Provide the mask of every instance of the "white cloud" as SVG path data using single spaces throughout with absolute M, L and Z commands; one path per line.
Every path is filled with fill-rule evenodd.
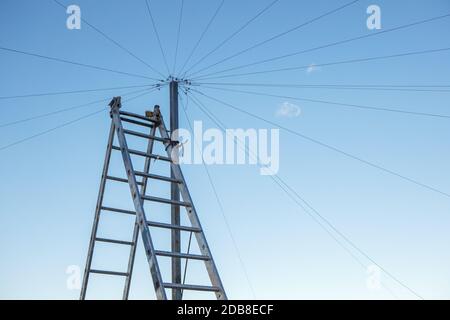
M 276 112 L 276 116 L 280 117 L 284 117 L 293 118 L 300 116 L 301 112 L 301 108 L 299 106 L 289 102 L 286 101 L 284 102 L 278 106 L 278 108 Z
M 317 65 L 313 63 L 311 64 L 310 64 L 306 70 L 306 73 L 310 74 L 311 73 L 315 72 L 319 70 L 319 67 L 315 66 Z

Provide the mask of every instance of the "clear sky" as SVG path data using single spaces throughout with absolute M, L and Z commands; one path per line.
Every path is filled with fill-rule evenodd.
M 80 291 L 67 288 L 67 267 L 73 265 L 84 267 L 110 122 L 107 110 L 72 124 L 9 147 L 13 143 L 100 110 L 107 105 L 103 102 L 8 126 L 4 124 L 138 90 L 134 88 L 21 98 L 4 98 L 19 95 L 153 84 L 154 80 L 82 67 L 1 50 L 0 58 L 0 298 L 77 299 Z M 348 249 L 362 262 L 364 268 L 275 184 L 270 177 L 260 175 L 257 166 L 214 165 L 209 168 L 242 259 L 241 263 L 202 165 L 185 165 L 183 169 L 229 298 L 326 299 L 414 299 L 414 295 L 382 271 L 381 280 L 388 289 L 369 289 L 367 267 L 374 264 L 354 249 Z M 280 134 L 280 176 L 313 207 L 374 260 L 403 283 L 426 299 L 450 299 L 450 197 L 419 185 L 282 130 Z M 198 90 L 403 176 L 450 194 L 450 118 L 360 109 L 327 104 L 217 90 L 199 86 Z M 417 112 L 449 115 L 450 52 L 444 51 L 396 58 L 208 80 L 212 82 L 323 85 L 369 85 L 372 90 L 316 88 L 222 86 L 218 87 Z M 83 22 L 80 30 L 67 30 L 65 10 L 50 0 L 2 0 L 0 4 L 0 46 L 160 79 L 161 77 Z M 367 7 L 376 3 L 381 9 L 383 30 L 450 13 L 450 0 L 372 1 L 362 0 L 348 7 L 209 69 L 204 74 L 376 32 L 366 27 Z M 448 36 L 450 17 L 228 73 L 232 74 L 412 52 L 450 47 Z M 79 0 L 69 3 L 80 5 L 83 18 L 162 73 L 168 75 L 144 1 Z M 281 0 L 198 66 L 197 70 L 321 15 L 350 1 L 346 0 Z M 272 1 L 226 1 L 187 64 L 192 65 Z M 178 71 L 186 60 L 219 4 L 219 0 L 185 0 L 177 60 Z M 173 68 L 181 0 L 151 0 L 151 7 L 169 68 Z M 270 125 L 197 95 L 206 106 L 230 128 L 275 128 Z M 131 298 L 152 298 L 154 294 L 143 251 L 139 249 Z M 128 251 L 101 246 L 93 262 L 97 268 L 125 271 Z M 163 89 L 123 104 L 124 109 L 140 113 L 157 103 L 167 115 L 169 90 Z M 99 276 L 91 282 L 88 297 L 121 298 L 121 279 Z M 102 220 L 101 234 L 126 240 L 130 238 L 132 221 L 110 216 Z M 130 205 L 129 192 L 124 188 L 111 187 L 105 201 L 120 206 Z M 441 91 L 374 90 L 374 85 L 445 86 Z M 191 119 L 204 121 L 205 128 L 216 126 L 191 102 L 186 109 Z M 284 103 L 295 104 L 302 113 L 294 117 L 278 116 L 277 111 Z M 124 174 L 118 156 L 111 169 L 118 174 Z M 180 114 L 180 126 L 187 128 L 186 118 Z M 155 241 L 166 241 L 157 233 Z M 167 191 L 158 186 L 159 196 Z

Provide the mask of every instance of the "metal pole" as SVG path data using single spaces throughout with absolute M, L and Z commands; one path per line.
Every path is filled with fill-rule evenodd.
M 173 133 L 179 128 L 178 113 L 178 82 L 173 79 L 170 83 L 170 125 L 171 137 L 174 141 L 179 139 Z M 181 258 L 172 257 L 172 283 L 181 284 Z M 177 253 L 181 252 L 180 230 L 171 229 L 171 248 L 172 252 Z M 180 225 L 180 205 L 171 205 L 171 225 Z M 171 183 L 171 200 L 180 201 L 180 191 L 177 183 Z M 172 289 L 172 300 L 182 300 L 182 293 L 181 289 Z M 171 163 L 171 177 L 175 179 L 174 169 L 175 165 Z

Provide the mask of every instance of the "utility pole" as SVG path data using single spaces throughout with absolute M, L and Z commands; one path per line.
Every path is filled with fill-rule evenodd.
M 172 140 L 178 141 L 178 137 L 173 135 L 179 129 L 178 96 L 178 82 L 176 79 L 172 79 L 170 83 L 170 131 Z M 172 283 L 181 284 L 181 259 L 178 257 L 172 257 Z M 171 249 L 173 253 L 181 253 L 181 248 L 180 229 L 172 229 L 171 234 Z M 180 225 L 180 206 L 172 204 L 171 207 L 171 225 Z M 171 200 L 176 201 L 180 201 L 180 191 L 177 183 L 173 182 L 171 184 Z M 178 288 L 172 288 L 172 300 L 182 300 L 182 291 Z M 174 168 L 175 164 L 171 163 L 171 178 L 175 179 Z

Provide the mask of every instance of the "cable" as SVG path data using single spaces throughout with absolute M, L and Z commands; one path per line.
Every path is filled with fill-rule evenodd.
M 257 92 L 241 90 L 225 88 L 221 88 L 205 86 L 201 86 L 204 88 L 231 92 L 235 92 L 254 95 L 290 99 L 299 101 L 303 101 L 322 104 L 326 104 L 367 110 L 388 112 L 395 113 L 405 114 L 417 116 L 421 116 L 432 117 L 437 118 L 450 119 L 450 115 L 419 112 L 410 111 L 392 108 L 390 107 L 378 107 L 362 105 L 345 103 L 341 103 L 337 102 L 313 99 L 288 96 Z
M 280 129 L 290 133 L 299 137 L 303 139 L 331 150 L 347 157 L 353 159 L 389 174 L 397 177 L 414 184 L 434 192 L 450 198 L 450 194 L 428 185 L 408 177 L 364 159 L 349 153 L 338 148 L 325 143 L 311 137 L 305 135 L 299 132 L 288 128 L 277 123 L 259 116 L 230 104 L 205 94 L 202 92 L 192 89 L 196 92 L 210 99 L 239 112 L 247 115 L 274 126 Z
M 352 247 L 372 263 L 378 267 L 392 279 L 398 283 L 409 291 L 421 300 L 425 299 L 416 292 L 406 285 L 399 280 L 387 270 L 367 254 L 352 241 L 345 235 L 340 231 L 327 219 L 322 215 L 313 207 L 302 197 L 290 186 L 287 183 L 280 179 L 285 186 L 299 199 L 319 217 L 323 221 Z
M 340 246 L 362 267 L 366 270 L 366 265 L 339 239 L 315 216 L 300 202 L 291 194 L 294 191 L 294 194 L 300 197 L 283 179 L 274 173 L 275 174 L 269 176 L 285 193 L 290 198 L 306 213 Z M 193 102 L 220 128 L 226 133 L 225 126 L 220 120 L 197 99 L 192 95 Z M 385 273 L 399 284 L 421 299 L 423 298 L 389 272 Z M 259 163 L 259 159 L 257 155 L 252 154 L 249 149 L 241 139 L 237 139 L 237 142 L 241 144 L 241 148 L 245 151 L 248 157 L 252 156 L 257 158 L 257 163 Z M 371 262 L 379 266 L 383 270 L 387 270 L 383 268 L 365 253 L 360 249 L 364 254 L 364 257 L 369 258 Z M 382 282 L 382 286 L 395 297 L 397 296 Z M 317 211 L 313 211 L 323 220 L 325 219 L 323 216 L 319 215 Z M 353 244 L 349 238 L 345 237 L 346 242 Z M 331 224 L 327 219 L 329 225 L 333 226 L 332 230 L 339 230 Z M 340 231 L 337 235 L 344 236 Z M 290 188 L 291 192 L 287 190 L 286 186 Z M 303 201 L 303 198 L 298 198 Z
M 151 10 L 149 2 L 149 0 L 145 0 L 146 6 L 147 6 L 147 10 L 149 14 L 153 28 L 154 31 L 158 42 L 159 46 L 168 74 L 170 74 L 170 70 L 168 65 L 165 53 L 163 48 L 161 42 L 156 26 Z
M 183 12 L 184 4 L 184 0 L 181 0 L 181 4 L 179 16 L 179 20 L 178 27 L 176 45 L 175 54 L 173 67 L 172 71 L 173 70 L 172 74 L 175 74 L 177 60 L 179 45 L 179 41 L 180 37 L 181 27 Z
M 0 147 L 0 152 L 27 141 L 28 141 L 46 134 L 54 131 L 68 126 L 75 123 L 93 116 L 102 112 L 108 109 L 110 107 L 105 107 L 101 109 L 94 112 L 89 113 L 85 115 L 70 121 L 64 123 L 46 130 L 42 131 L 38 133 L 27 137 L 16 141 L 4 146 Z M 144 93 L 129 99 L 123 101 L 130 101 L 140 97 L 149 93 L 150 92 L 146 92 Z
M 102 31 L 90 23 L 85 19 L 81 18 L 82 21 L 105 38 L 127 53 L 131 56 L 145 65 L 153 71 L 163 77 L 165 76 L 145 61 L 140 58 L 133 53 L 122 45 Z M 68 7 L 56 0 L 53 0 L 54 2 L 65 9 Z
M 292 32 L 302 28 L 306 26 L 323 18 L 333 14 L 350 6 L 354 4 L 360 0 L 354 0 L 334 9 L 307 21 L 288 30 L 278 34 L 270 38 L 256 44 L 236 53 L 225 58 L 215 63 L 201 69 L 191 74 L 192 76 L 208 69 L 231 59 L 240 55 L 256 48 L 281 37 Z
M 216 9 L 213 15 L 209 21 L 207 25 L 204 29 L 201 35 L 196 44 L 190 53 L 188 57 L 184 63 L 180 70 L 180 74 L 182 74 L 184 69 L 190 60 L 192 56 L 198 47 L 204 36 L 214 21 L 216 17 L 220 11 L 224 4 L 225 0 L 222 0 L 218 7 Z
M 240 87 L 244 86 L 251 87 L 267 87 L 290 88 L 319 89 L 346 90 L 363 90 L 386 91 L 396 91 L 419 92 L 450 92 L 450 89 L 435 89 L 438 88 L 450 88 L 450 85 L 435 85 L 437 86 L 429 85 L 374 85 L 370 84 L 366 85 L 342 84 L 283 84 L 261 83 L 235 83 L 213 82 L 193 82 L 189 85 L 196 86 L 208 85 L 221 86 L 233 86 Z
M 6 123 L 0 125 L 0 128 L 4 128 L 10 126 L 26 122 L 38 119 L 57 114 L 83 107 L 103 102 L 107 102 L 109 99 L 108 97 L 107 99 L 103 99 L 94 101 L 84 104 L 79 105 L 72 107 L 59 110 L 52 112 L 42 114 L 35 116 L 22 119 Z
M 213 85 L 239 86 L 259 86 L 268 87 L 272 86 L 281 87 L 285 86 L 290 87 L 308 87 L 312 86 L 314 87 L 318 86 L 323 87 L 344 87 L 379 88 L 450 88 L 450 85 L 445 85 L 441 84 L 435 85 L 429 84 L 425 85 L 421 84 L 414 85 L 410 84 L 385 84 L 387 85 L 379 84 L 308 84 L 310 85 L 302 84 L 284 84 L 262 83 L 242 83 L 232 82 L 234 83 L 226 82 L 191 82 L 191 85 L 200 85 L 204 84 Z
M 186 280 L 187 272 L 187 270 L 189 258 L 186 258 L 185 260 L 185 264 L 184 268 L 182 284 L 184 285 Z M 190 232 L 188 243 L 187 252 L 188 255 L 190 252 L 191 245 L 193 232 Z M 182 299 L 184 291 L 184 289 L 181 289 L 181 299 Z
M 219 49 L 233 38 L 247 27 L 254 21 L 262 15 L 277 3 L 280 0 L 275 0 L 270 3 L 253 17 L 249 20 L 233 33 L 225 39 L 218 45 L 212 50 L 210 51 L 202 57 L 195 63 L 189 68 L 186 70 L 186 74 L 187 73 L 200 63 L 204 61 L 208 57 Z
M 120 71 L 96 66 L 67 60 L 55 57 L 47 56 L 39 54 L 23 51 L 5 47 L 0 47 L 0 50 L 31 56 L 40 58 L 59 62 L 74 65 L 80 66 L 93 69 L 104 71 L 106 71 L 118 74 L 130 76 L 135 77 L 148 79 L 156 81 L 161 81 L 158 79 L 152 78 L 147 76 Z
M 218 74 L 236 70 L 279 60 L 299 55 L 305 53 L 307 53 L 326 48 L 334 47 L 335 46 L 348 43 L 359 40 L 378 36 L 387 33 L 396 31 L 414 26 L 431 22 L 450 17 L 450 13 L 447 14 L 431 18 L 403 25 L 387 29 L 380 31 L 367 34 L 334 42 L 319 46 L 294 52 L 287 54 L 282 55 L 271 58 L 261 60 L 251 63 L 241 65 L 230 68 L 225 69 L 204 75 L 202 76 L 206 76 Z
M 96 104 L 99 103 L 106 102 L 110 100 L 110 98 L 106 98 L 106 99 L 97 100 L 90 102 L 74 106 L 61 109 L 51 112 L 41 114 L 26 118 L 17 120 L 2 124 L 0 124 L 0 128 L 3 128 L 22 123 L 34 120 L 39 119 L 69 111 Z M 139 90 L 126 93 L 121 96 L 127 96 L 131 94 L 143 92 L 145 91 L 149 93 L 159 89 L 159 86 L 158 88 Z
M 38 137 L 56 130 L 62 128 L 90 117 L 106 110 L 107 108 L 108 107 L 104 107 L 104 108 L 75 119 L 76 120 L 69 121 L 57 126 L 38 133 L 28 137 L 19 140 L 4 146 L 0 147 L 0 151 L 3 151 L 11 147 L 30 140 Z
M 223 206 L 222 201 L 221 201 L 214 183 L 208 168 L 202 157 L 202 164 L 207 175 L 210 184 L 214 194 L 215 198 L 220 210 L 228 232 L 231 239 L 238 258 L 250 289 L 254 298 L 256 299 L 255 291 L 251 283 L 250 278 L 242 258 L 241 254 L 234 236 Z M 184 107 L 182 108 L 191 132 L 194 132 L 192 125 L 192 122 L 186 111 L 186 108 L 183 100 L 181 100 Z M 187 267 L 187 262 L 186 265 Z
M 8 96 L 0 96 L 0 100 L 12 99 L 23 98 L 37 97 L 46 96 L 62 95 L 67 94 L 73 94 L 80 93 L 95 92 L 106 91 L 122 89 L 134 88 L 138 88 L 151 87 L 156 85 L 158 84 L 152 84 L 148 85 L 139 85 L 129 86 L 113 87 L 107 88 L 87 89 L 83 90 L 63 91 L 55 92 L 37 93 L 20 95 Z
M 404 53 L 389 55 L 372 57 L 355 59 L 338 61 L 328 63 L 314 64 L 314 67 L 322 67 L 326 66 L 348 64 L 357 63 L 370 61 L 387 59 L 403 57 L 408 56 L 419 55 L 431 53 L 437 53 L 446 51 L 450 50 L 450 46 L 445 48 L 433 49 L 427 50 L 408 52 Z M 245 73 L 241 73 L 228 75 L 212 77 L 204 77 L 193 79 L 194 80 L 216 79 L 243 76 L 270 73 L 288 71 L 306 69 L 311 68 L 311 65 L 305 65 L 301 66 L 291 67 L 275 69 L 259 71 Z
M 341 232 L 330 222 L 316 210 L 308 203 L 291 187 L 280 177 L 274 173 L 273 176 L 269 175 L 272 179 L 275 182 L 279 185 L 282 190 L 286 192 L 286 189 L 282 186 L 284 185 L 304 203 L 311 209 L 312 208 L 314 213 L 322 220 L 326 222 L 334 231 L 361 254 L 373 263 L 377 265 L 381 269 L 392 279 L 402 286 L 407 289 L 417 297 L 423 299 L 422 297 L 409 287 L 394 276 L 371 258 L 363 251 L 358 247 L 347 237 Z M 333 239 L 337 240 L 338 244 L 340 245 L 355 258 L 351 251 L 346 250 L 349 249 L 344 245 L 333 235 L 329 231 L 323 224 L 319 221 L 300 203 L 287 192 L 286 194 L 292 199 L 326 231 Z M 217 120 L 216 124 L 220 125 L 217 123 L 221 121 L 209 110 L 203 105 L 202 111 L 205 113 L 208 113 Z M 248 156 L 250 157 L 250 151 L 247 146 L 245 148 Z M 238 142 L 245 145 L 239 138 Z M 385 287 L 388 291 L 392 293 L 386 286 Z M 356 258 L 357 262 L 361 261 L 357 258 Z M 222 122 L 222 131 L 224 126 Z M 201 102 L 197 98 L 197 102 Z M 259 164 L 259 158 L 257 162 Z

